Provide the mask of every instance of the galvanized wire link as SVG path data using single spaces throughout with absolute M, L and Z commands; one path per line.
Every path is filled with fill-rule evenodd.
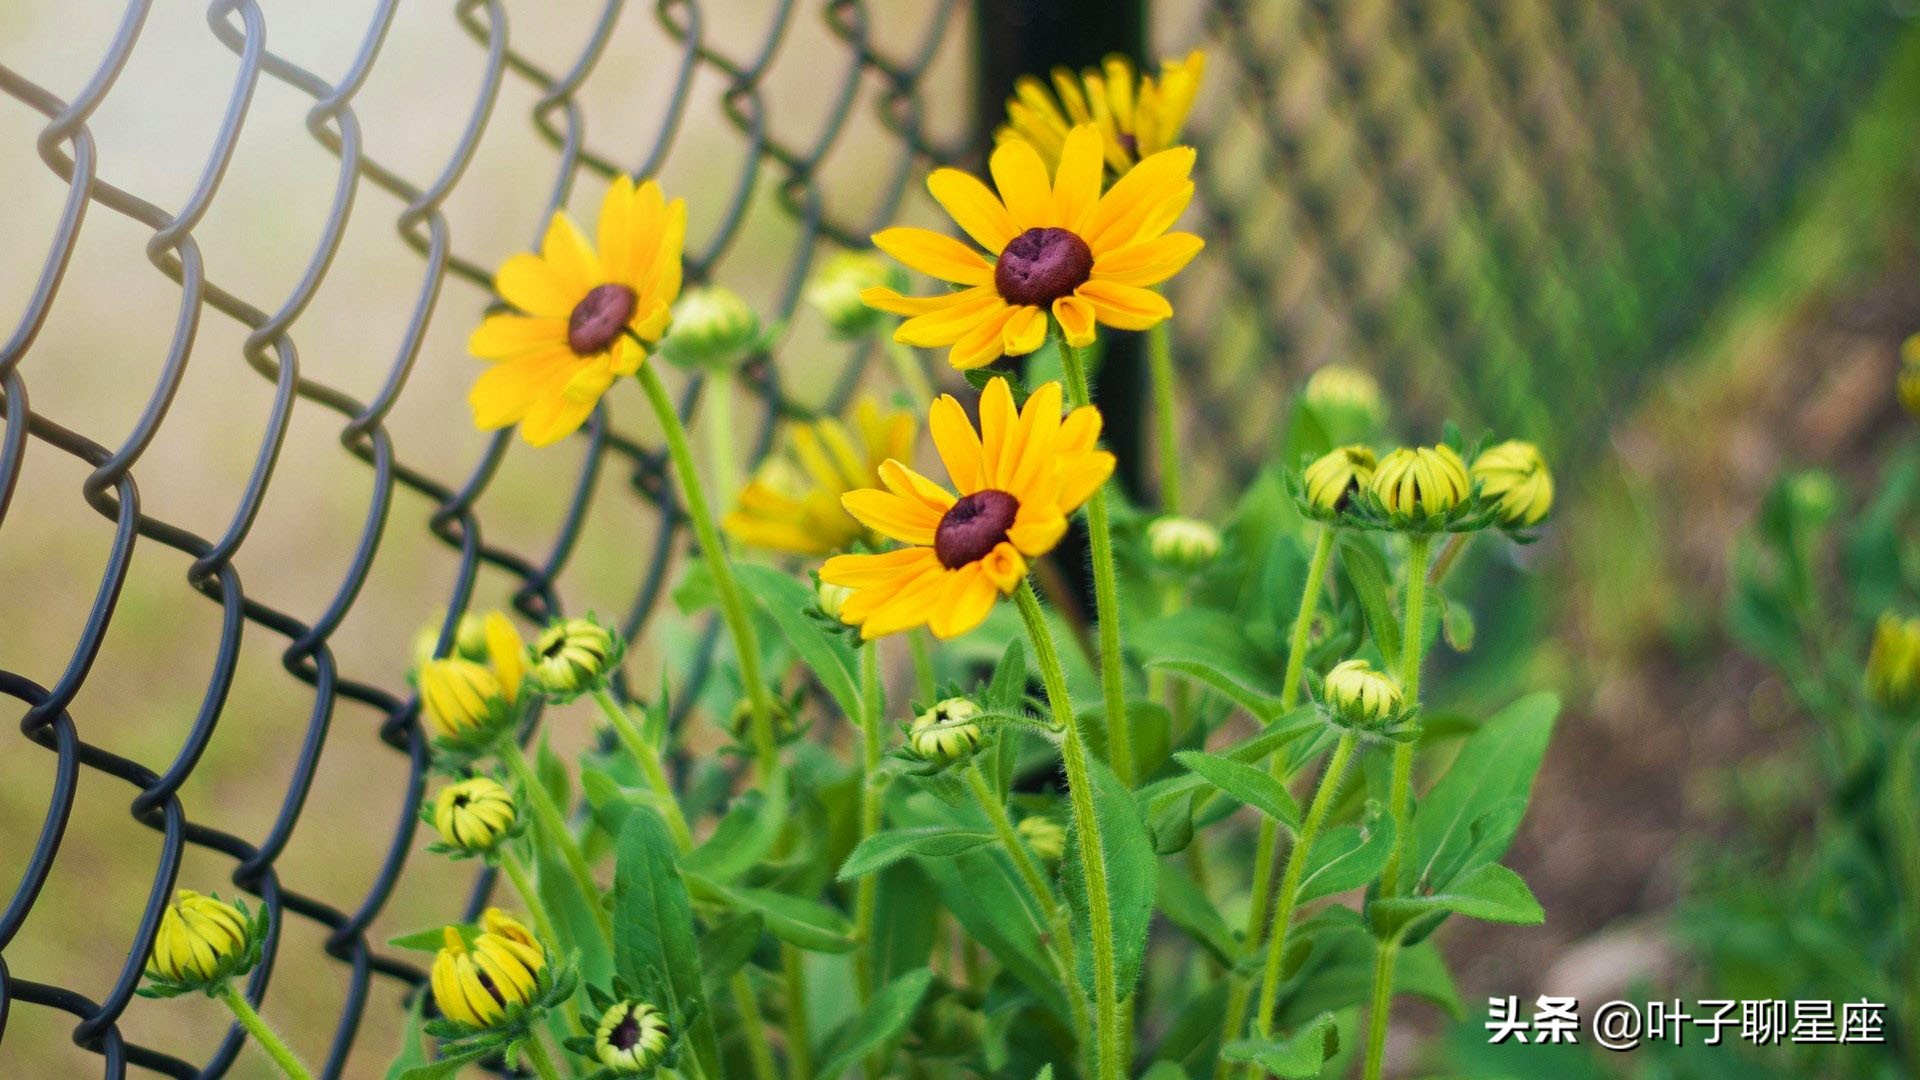
M 269 48 L 267 18 L 252 0 L 216 0 L 206 11 L 207 33 L 236 58 L 226 105 L 192 188 L 172 211 L 102 179 L 89 118 L 114 89 L 148 22 L 150 0 L 131 0 L 91 77 L 67 100 L 0 65 L 0 95 L 45 117 L 35 149 L 67 192 L 25 309 L 0 348 L 0 528 L 29 457 L 63 455 L 90 468 L 78 494 L 114 531 L 84 625 L 63 668 L 43 683 L 0 664 L 0 693 L 22 704 L 21 734 L 46 753 L 52 791 L 26 871 L 0 913 L 0 1038 L 15 1004 L 70 1013 L 75 1043 L 100 1055 L 103 1076 L 121 1077 L 129 1064 L 178 1077 L 223 1075 L 242 1045 L 237 1027 L 216 1047 L 132 1045 L 118 1029 L 188 844 L 231 859 L 233 883 L 268 907 L 277 931 L 245 990 L 255 1003 L 267 996 L 288 915 L 320 925 L 346 991 L 322 1073 L 341 1076 L 376 977 L 418 985 L 423 972 L 367 940 L 411 853 L 428 758 L 411 691 L 341 669 L 331 642 L 363 591 L 403 491 L 431 500 L 428 531 L 458 559 L 439 642 L 444 651 L 483 571 L 514 581 L 513 605 L 536 621 L 565 610 L 557 583 L 575 554 L 598 481 L 611 469 L 662 521 L 619 622 L 635 638 L 652 623 L 683 531 L 664 452 L 615 431 L 603 406 L 579 435 L 587 450 L 541 551 L 488 542 L 478 506 L 515 444 L 502 432 L 462 476 L 438 477 L 398 456 L 388 421 L 435 318 L 463 329 L 477 313 L 440 304 L 448 277 L 488 288 L 491 263 L 463 250 L 443 207 L 463 183 L 486 132 L 529 124 L 553 155 L 546 205 L 560 207 L 581 175 L 654 174 L 682 134 L 697 79 L 721 83 L 721 112 L 747 163 L 728 185 L 700 196 L 719 217 L 689 244 L 688 280 L 720 277 L 734 258 L 782 268 L 769 316 L 789 318 L 820 248 L 859 246 L 894 214 L 929 166 L 965 156 L 928 132 L 930 93 L 965 100 L 968 87 L 927 85 L 938 53 L 965 22 L 960 0 L 775 2 L 760 33 L 719 42 L 708 28 L 716 3 L 606 1 L 566 62 L 551 68 L 516 44 L 505 0 L 458 0 L 448 49 L 468 49 L 484 62 L 456 139 L 426 179 L 367 156 L 355 100 L 382 59 L 399 0 L 379 0 L 344 71 L 332 82 Z M 1250 379 L 1281 388 L 1303 369 L 1336 358 L 1392 371 L 1465 372 L 1452 395 L 1417 404 L 1522 428 L 1542 416 L 1544 392 L 1613 393 L 1686 332 L 1785 205 L 1797 179 L 1875 67 L 1888 16 L 1877 2 L 1658 5 L 1651 0 L 1481 0 L 1465 5 L 1209 2 L 1203 24 L 1213 57 L 1194 140 L 1204 149 L 1198 216 L 1231 290 L 1201 272 L 1175 286 L 1185 352 L 1210 362 L 1187 367 L 1220 456 L 1244 473 L 1257 465 L 1268 419 L 1233 406 Z M 55 304 L 85 305 L 59 288 L 84 227 L 105 212 L 147 229 L 146 258 L 179 292 L 171 336 L 141 415 L 118 445 L 105 445 L 33 411 L 34 344 Z M 83 738 L 90 725 L 72 707 L 92 672 L 137 546 L 184 554 L 184 583 L 221 611 L 220 640 L 173 760 L 143 764 Z M 7 954 L 62 852 L 78 783 L 94 774 L 127 784 L 132 817 L 161 838 L 139 921 L 103 930 L 125 942 L 126 959 L 97 1001 L 62 985 L 64 972 L 13 971 Z M 334 163 L 329 206 L 296 282 L 280 297 L 210 277 L 194 232 L 215 202 L 258 93 L 267 84 L 307 98 L 306 134 Z M 136 477 L 191 362 L 224 364 L 198 341 L 207 320 L 242 327 L 241 360 L 273 391 L 247 481 L 222 530 L 209 537 L 143 512 Z M 296 414 L 324 416 L 372 478 L 349 564 L 318 611 L 288 612 L 251 596 L 237 570 Z M 311 693 L 290 784 L 254 840 L 188 817 L 177 794 L 217 731 L 247 633 L 273 635 L 285 673 Z M 369 187 L 401 201 L 390 228 L 418 271 L 382 382 L 365 401 L 302 371 L 301 316 L 326 286 L 349 223 Z M 394 823 L 366 893 L 343 907 L 282 879 L 276 865 L 300 817 L 324 746 L 373 738 L 406 757 L 406 783 L 378 813 Z M 673 48 L 672 80 L 645 141 L 591 129 L 579 92 L 635 22 Z M 835 52 L 807 57 L 828 110 L 813 131 L 784 131 L 770 121 L 766 77 L 803 18 L 823 25 Z M 827 391 L 796 402 L 764 356 L 746 366 L 742 380 L 758 400 L 753 456 L 770 448 L 778 419 L 840 408 L 869 360 L 870 347 L 850 347 Z M 884 156 L 860 164 L 881 190 L 864 221 L 845 217 L 823 190 L 823 167 L 863 109 L 891 136 Z M 794 233 L 786 249 L 741 251 L 762 188 Z M 689 708 L 716 644 L 711 624 L 676 704 Z M 498 108 L 509 87 L 536 95 L 524 116 Z M 693 379 L 679 407 L 692 418 L 704 389 Z M 481 874 L 467 908 L 478 910 L 493 884 Z M 1595 404 L 1587 397 L 1552 403 L 1555 414 Z

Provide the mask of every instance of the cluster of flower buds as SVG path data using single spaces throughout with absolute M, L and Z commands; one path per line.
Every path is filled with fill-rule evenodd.
M 492 612 L 478 620 L 477 629 L 464 618 L 454 640 L 455 653 L 444 658 L 419 660 L 414 673 L 426 722 L 444 748 L 468 754 L 491 746 L 518 719 L 526 667 L 525 646 L 511 622 L 501 612 Z
M 1417 736 L 1414 713 L 1398 681 L 1373 667 L 1367 660 L 1356 658 L 1339 663 L 1323 677 L 1310 679 L 1315 699 L 1330 723 L 1373 738 L 1407 741 Z
M 1500 443 L 1476 455 L 1471 467 L 1451 445 L 1396 448 L 1381 459 L 1365 444 L 1341 446 L 1308 463 L 1299 475 L 1288 477 L 1299 506 L 1305 516 L 1331 523 L 1409 532 L 1472 531 L 1495 524 L 1511 531 L 1531 528 L 1544 520 L 1554 504 L 1554 482 L 1542 454 L 1532 443 L 1516 440 Z
M 429 1033 L 457 1040 L 481 1037 L 524 1038 L 530 1034 L 535 1021 L 574 993 L 575 974 L 552 963 L 547 946 L 517 919 L 496 907 L 484 911 L 478 929 L 452 925 L 442 930 L 442 944 L 431 966 L 429 982 L 434 1002 L 445 1020 L 429 1026 Z

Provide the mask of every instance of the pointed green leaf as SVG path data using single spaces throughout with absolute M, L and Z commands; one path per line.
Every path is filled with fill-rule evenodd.
M 1390 599 L 1392 593 L 1391 576 L 1384 558 L 1371 538 L 1344 530 L 1338 541 L 1340 573 L 1345 576 L 1364 615 L 1373 638 L 1381 653 L 1388 670 L 1398 670 L 1400 665 L 1401 629 Z
M 816 1080 L 832 1080 L 853 1067 L 867 1054 L 882 1047 L 908 1026 L 932 981 L 932 972 L 926 968 L 901 975 L 876 992 L 868 1005 L 828 1036 L 821 1047 L 822 1061 L 815 1074 Z
M 1320 1076 L 1324 1063 L 1338 1052 L 1339 1044 L 1336 1020 L 1332 1012 L 1323 1012 L 1285 1040 L 1241 1040 L 1229 1043 L 1221 1049 L 1221 1058 L 1226 1061 L 1257 1065 L 1267 1073 L 1288 1080 L 1311 1080 Z
M 769 567 L 748 563 L 736 563 L 733 568 L 744 590 L 773 619 L 790 647 L 808 666 L 847 717 L 859 717 L 861 711 L 853 651 L 848 643 L 806 613 L 816 605 L 812 590 L 794 577 Z
M 1364 825 L 1345 825 L 1326 830 L 1316 841 L 1309 851 L 1297 898 L 1300 903 L 1367 885 L 1379 876 L 1391 854 L 1393 843 L 1393 821 L 1377 804 L 1370 804 L 1368 818 Z
M 861 841 L 850 854 L 838 872 L 838 880 L 849 881 L 874 872 L 908 855 L 944 858 L 996 841 L 992 832 L 937 826 L 881 831 Z
M 698 891 L 738 910 L 756 912 L 765 918 L 767 930 L 782 940 L 806 950 L 832 953 L 847 952 L 855 947 L 852 923 L 837 911 L 810 899 L 769 889 L 729 886 L 689 873 L 688 881 Z
M 1424 895 L 1376 899 L 1369 907 L 1370 914 L 1382 931 L 1390 931 L 1419 916 L 1442 911 L 1451 912 L 1486 921 L 1522 925 L 1536 925 L 1544 922 L 1544 912 L 1528 886 L 1514 871 L 1498 864 L 1488 863 L 1462 874 L 1441 892 Z
M 1300 812 L 1298 805 L 1283 785 L 1266 771 L 1230 758 L 1198 751 L 1186 751 L 1174 755 L 1180 763 L 1232 798 L 1259 811 L 1283 825 L 1291 832 L 1298 832 Z
M 744 792 L 736 799 L 711 836 L 683 858 L 682 863 L 688 871 L 715 882 L 731 882 L 769 856 L 788 820 L 788 775 L 782 772 L 775 775 L 774 782 L 762 789 Z
M 1558 698 L 1549 692 L 1524 696 L 1495 715 L 1463 743 L 1452 765 L 1419 803 L 1413 825 L 1417 862 L 1416 891 L 1442 889 L 1449 883 L 1432 873 L 1441 864 L 1464 865 L 1459 853 L 1472 846 L 1477 860 L 1498 860 L 1510 844 L 1518 819 L 1474 836 L 1473 823 L 1512 800 L 1527 801 L 1559 708 Z
M 1100 828 L 1120 994 L 1130 994 L 1141 971 L 1157 887 L 1158 859 L 1145 824 L 1129 792 L 1103 761 L 1089 760 L 1095 809 Z M 1076 941 L 1081 985 L 1090 996 L 1093 992 L 1092 948 L 1086 887 L 1085 840 L 1076 829 L 1071 828 L 1061 878 L 1068 901 Z

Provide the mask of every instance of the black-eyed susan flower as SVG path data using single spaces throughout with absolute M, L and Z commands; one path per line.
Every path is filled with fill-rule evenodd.
M 504 785 L 489 777 L 476 776 L 450 784 L 440 790 L 432 802 L 430 819 L 447 851 L 465 855 L 475 855 L 490 852 L 504 839 L 514 833 L 518 820 L 517 808 L 512 795 Z
M 1884 612 L 1878 617 L 1865 669 L 1865 685 L 1870 698 L 1885 708 L 1896 711 L 1909 708 L 1920 702 L 1920 618 L 1902 618 L 1892 612 Z
M 244 974 L 257 963 L 264 921 L 251 918 L 243 908 L 188 889 L 180 889 L 163 911 L 145 971 L 159 997 L 197 989 L 210 989 L 230 978 Z
M 845 495 L 843 505 L 866 525 L 909 546 L 878 554 L 840 555 L 822 566 L 820 580 L 855 590 L 842 606 L 841 617 L 869 639 L 927 624 L 936 636 L 949 639 L 974 629 L 986 618 L 997 596 L 1013 592 L 1025 577 L 1029 560 L 1049 552 L 1066 532 L 1067 516 L 1087 501 L 1114 470 L 1114 456 L 1096 448 L 1102 422 L 1097 409 L 1084 405 L 1061 417 L 1062 391 L 1059 383 L 1043 383 L 1017 412 L 1005 379 L 990 380 L 980 399 L 980 426 L 977 432 L 957 400 L 945 394 L 934 402 L 929 415 L 930 433 L 958 496 L 896 460 L 885 461 L 879 473 L 886 490 L 863 489 Z
M 1332 517 L 1347 507 L 1354 494 L 1367 488 L 1372 481 L 1378 464 L 1374 451 L 1369 447 L 1356 444 L 1335 449 L 1310 463 L 1303 473 L 1304 494 L 1308 509 L 1316 516 L 1324 518 Z
M 1323 702 L 1343 721 L 1352 726 L 1367 728 L 1377 727 L 1393 718 L 1401 709 L 1403 697 L 1399 684 L 1363 659 L 1350 659 L 1336 666 L 1325 676 L 1323 687 Z
M 540 998 L 545 987 L 543 976 L 548 964 L 545 949 L 523 925 L 498 909 L 488 909 L 482 916 L 481 930 L 469 944 L 458 927 L 447 927 L 430 972 L 430 983 L 435 1002 L 445 1017 L 471 1029 L 488 1029 L 516 1017 Z
M 911 459 L 915 442 L 915 418 L 907 411 L 883 411 L 873 399 L 863 397 L 853 409 L 851 430 L 839 420 L 830 417 L 789 426 L 785 453 L 764 461 L 722 522 L 723 529 L 746 546 L 805 556 L 821 556 L 845 550 L 862 541 L 877 545 L 881 540 L 841 505 L 846 492 L 879 485 L 881 464 L 890 459 Z
M 1067 837 L 1064 825 L 1050 817 L 1042 815 L 1033 815 L 1021 819 L 1016 826 L 1018 835 L 1036 857 L 1045 862 L 1056 862 L 1064 857 Z
M 624 639 L 617 631 L 588 616 L 556 620 L 536 639 L 532 651 L 532 675 L 542 692 L 554 700 L 563 702 L 601 687 L 617 666 L 624 653 Z
M 1167 300 L 1151 288 L 1178 273 L 1204 246 L 1199 236 L 1167 232 L 1191 200 L 1194 153 L 1190 148 L 1167 149 L 1146 158 L 1102 194 L 1101 138 L 1097 126 L 1077 126 L 1067 135 L 1058 167 L 1050 171 L 1035 148 L 1020 139 L 1000 144 L 989 161 L 998 196 L 977 178 L 955 169 L 938 169 L 929 177 L 928 188 L 955 221 L 991 258 L 947 235 L 912 227 L 887 228 L 873 237 L 875 245 L 911 268 L 962 287 L 959 291 L 926 298 L 908 297 L 884 286 L 865 290 L 863 300 L 879 309 L 910 317 L 895 330 L 894 340 L 921 348 L 946 348 L 953 368 L 969 369 L 1038 349 L 1047 337 L 1050 313 L 1069 344 L 1079 348 L 1094 342 L 1097 323 L 1124 330 L 1145 330 L 1173 315 Z
M 1115 175 L 1122 175 L 1149 156 L 1177 145 L 1196 98 L 1205 68 L 1205 54 L 1197 49 L 1181 60 L 1163 60 L 1158 76 L 1137 73 L 1130 60 L 1120 55 L 1109 56 L 1098 70 L 1088 69 L 1078 75 L 1063 66 L 1052 71 L 1052 88 L 1034 76 L 1021 77 L 1007 103 L 1008 122 L 995 132 L 996 143 L 1023 141 L 1034 147 L 1050 167 L 1059 163 L 1072 127 L 1091 123 L 1101 134 L 1104 160 Z
M 615 1004 L 603 1013 L 595 1029 L 591 1051 L 593 1058 L 617 1075 L 640 1075 L 650 1072 L 662 1063 L 673 1041 L 673 1031 L 667 1015 L 649 1002 L 623 1001 Z
M 1147 527 L 1148 553 L 1155 563 L 1168 570 L 1187 572 L 1199 570 L 1210 564 L 1220 554 L 1222 539 L 1219 530 L 1207 522 L 1187 517 L 1169 515 L 1154 519 Z
M 1546 517 L 1553 504 L 1554 488 L 1551 474 L 1543 457 L 1535 445 L 1529 442 L 1513 440 L 1488 448 L 1475 458 L 1470 471 L 1471 478 L 1479 482 L 1482 495 L 1492 502 L 1501 521 L 1508 526 L 1525 527 L 1537 524 Z
M 1470 496 L 1471 484 L 1466 465 L 1452 448 L 1443 444 L 1438 446 L 1395 449 L 1378 463 L 1367 488 L 1389 515 L 1415 523 L 1444 518 Z
M 918 757 L 931 764 L 943 766 L 966 760 L 978 750 L 984 734 L 975 719 L 980 713 L 979 707 L 969 699 L 956 697 L 942 700 L 916 716 L 908 733 L 909 748 Z
M 846 251 L 829 258 L 808 284 L 803 297 L 822 317 L 836 336 L 844 340 L 854 339 L 874 331 L 882 314 L 862 301 L 861 294 L 869 288 L 903 289 L 906 285 L 905 276 L 897 267 L 875 253 Z
M 616 378 L 634 373 L 669 326 L 671 305 L 680 292 L 686 215 L 682 200 L 666 201 L 655 181 L 638 184 L 623 176 L 613 182 L 602 201 L 595 240 L 591 241 L 563 210 L 553 214 L 539 253 L 524 252 L 510 257 L 495 275 L 494 288 L 514 311 L 488 316 L 469 338 L 469 352 L 491 364 L 472 387 L 469 397 L 476 426 L 486 431 L 518 424 L 523 438 L 534 446 L 550 444 L 577 430 Z

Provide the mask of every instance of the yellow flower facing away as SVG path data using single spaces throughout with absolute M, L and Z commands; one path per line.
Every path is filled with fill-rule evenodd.
M 437 952 L 430 974 L 430 985 L 438 1008 L 448 1018 L 475 1028 L 490 1028 L 506 1018 L 509 1010 L 532 1003 L 540 988 L 540 975 L 548 963 L 543 947 L 523 925 L 497 909 L 488 909 L 482 916 L 481 930 L 469 948 L 457 927 L 447 927 L 443 933 L 443 947 Z
M 202 985 L 240 973 L 251 952 L 251 926 L 245 914 L 234 906 L 191 890 L 180 888 L 163 912 L 146 969 L 147 975 L 174 983 Z
M 1350 445 L 1333 450 L 1309 464 L 1302 475 L 1307 502 L 1316 513 L 1331 515 L 1345 508 L 1352 495 L 1371 484 L 1378 462 L 1373 449 L 1363 445 Z
M 1142 160 L 1178 144 L 1204 75 L 1205 53 L 1196 49 L 1181 60 L 1163 60 L 1158 75 L 1140 74 L 1126 56 L 1109 56 L 1099 69 L 1089 69 L 1077 74 L 1064 66 L 1052 70 L 1051 86 L 1034 76 L 1021 77 L 1007 103 L 1008 122 L 995 132 L 996 144 L 1022 140 L 1035 148 L 1050 167 L 1060 162 L 1071 128 L 1090 123 L 1100 131 L 1104 161 L 1116 176 L 1127 172 Z
M 1192 234 L 1167 232 L 1192 199 L 1194 187 L 1189 175 L 1196 155 L 1190 148 L 1167 149 L 1147 157 L 1102 194 L 1101 136 L 1096 125 L 1084 124 L 1067 133 L 1058 167 L 1050 171 L 1035 148 L 1020 139 L 1003 143 L 993 153 L 989 166 L 999 194 L 968 173 L 946 167 L 929 176 L 928 189 L 954 220 L 993 260 L 955 238 L 925 229 L 897 226 L 873 235 L 875 245 L 909 267 L 963 288 L 933 297 L 907 297 L 886 286 L 863 290 L 862 299 L 876 308 L 908 317 L 895 331 L 895 341 L 921 348 L 947 348 L 950 365 L 965 370 L 1036 350 L 1046 341 L 1050 313 L 1069 344 L 1082 348 L 1096 340 L 1096 323 L 1123 330 L 1145 330 L 1172 316 L 1170 303 L 1152 288 L 1177 274 L 1201 249 L 1204 241 Z
M 669 326 L 671 305 L 680 292 L 686 212 L 683 200 L 666 201 L 654 180 L 638 185 L 625 175 L 613 181 L 603 199 L 593 242 L 563 210 L 553 214 L 540 251 L 516 254 L 503 263 L 494 280 L 495 290 L 515 311 L 487 316 L 468 341 L 469 352 L 490 364 L 468 394 L 476 426 L 486 431 L 518 424 L 523 438 L 533 445 L 549 445 L 578 429 L 616 378 L 634 373 Z
M 517 812 L 511 793 L 496 780 L 483 776 L 469 778 L 446 786 L 435 797 L 432 814 L 433 825 L 445 844 L 460 851 L 479 853 L 491 850 L 515 824 Z
M 1882 706 L 1896 712 L 1920 703 L 1920 618 L 1902 618 L 1892 612 L 1884 612 L 1877 621 L 1866 666 L 1865 681 L 1869 697 Z
M 852 431 L 838 419 L 828 418 L 794 424 L 789 428 L 785 453 L 766 460 L 740 494 L 733 510 L 723 519 L 722 527 L 744 545 L 802 556 L 822 556 L 847 549 L 863 540 L 877 546 L 881 541 L 842 506 L 841 499 L 848 491 L 878 486 L 880 465 L 889 459 L 909 460 L 915 447 L 915 417 L 905 410 L 883 411 L 873 399 L 863 397 L 854 408 Z
M 843 555 L 827 560 L 820 570 L 820 580 L 854 590 L 841 606 L 840 620 L 856 625 L 868 639 L 926 625 L 943 640 L 969 632 L 985 620 L 997 596 L 1013 592 L 1025 578 L 1028 560 L 1050 551 L 1066 532 L 1068 515 L 1085 503 L 1110 475 L 1116 463 L 1112 454 L 1096 449 L 1102 418 L 1091 405 L 1061 416 L 1062 394 L 1059 382 L 1041 384 L 1017 412 L 1006 379 L 993 378 L 982 393 L 977 432 L 956 399 L 944 394 L 931 407 L 928 427 L 957 495 L 894 459 L 879 469 L 884 490 L 864 489 L 848 493 L 842 501 L 848 511 L 873 529 L 908 546 L 882 553 Z
M 1439 446 L 1395 449 L 1378 463 L 1368 488 L 1390 514 L 1416 519 L 1442 516 L 1467 499 L 1471 489 L 1467 467 L 1454 450 L 1444 444 Z
M 1492 500 L 1502 521 L 1509 526 L 1532 526 L 1544 519 L 1553 506 L 1554 486 L 1550 471 L 1538 448 L 1533 443 L 1515 440 L 1502 443 L 1483 451 L 1472 464 L 1471 477 L 1480 483 L 1483 496 Z
M 1325 702 L 1347 722 L 1359 726 L 1377 726 L 1399 710 L 1402 702 L 1402 692 L 1397 682 L 1385 674 L 1375 669 L 1365 659 L 1350 659 L 1334 667 L 1326 676 L 1323 684 Z

